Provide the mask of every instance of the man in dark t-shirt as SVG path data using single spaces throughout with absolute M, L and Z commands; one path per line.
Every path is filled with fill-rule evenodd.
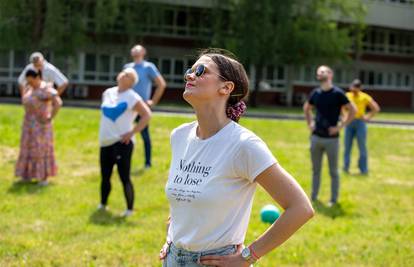
M 307 123 L 312 135 L 311 138 L 311 148 L 310 148 L 312 163 L 312 190 L 311 197 L 312 201 L 316 201 L 318 195 L 320 184 L 320 177 L 322 166 L 322 157 L 325 152 L 327 155 L 331 180 L 331 198 L 329 204 L 331 206 L 337 203 L 339 192 L 339 178 L 338 165 L 339 143 L 339 133 L 342 128 L 347 125 L 353 120 L 356 110 L 352 103 L 351 104 L 343 91 L 332 84 L 333 74 L 332 69 L 324 65 L 317 68 L 317 78 L 321 85 L 314 89 L 309 96 L 303 107 Z M 339 122 L 342 107 L 349 110 L 348 115 Z M 314 121 L 311 114 L 314 107 L 316 110 L 316 115 Z

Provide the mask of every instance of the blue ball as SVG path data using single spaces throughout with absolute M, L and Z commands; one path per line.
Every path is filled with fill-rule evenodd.
M 276 206 L 272 205 L 267 205 L 262 208 L 260 213 L 262 222 L 269 223 L 271 224 L 278 219 L 280 215 L 280 211 L 279 210 Z

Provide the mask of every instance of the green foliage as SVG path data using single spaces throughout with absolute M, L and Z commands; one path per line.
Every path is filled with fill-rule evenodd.
M 103 0 L 99 1 L 96 1 L 95 13 L 95 17 L 99 23 L 97 24 L 96 31 L 97 33 L 101 33 L 106 31 L 108 27 L 110 27 L 114 24 L 116 19 L 118 18 L 120 10 L 120 4 L 118 0 Z
M 7 49 L 11 47 L 20 48 L 25 47 L 26 44 L 30 43 L 31 37 L 31 30 L 33 23 L 31 18 L 31 14 L 32 2 L 26 3 L 22 1 L 0 1 L 0 48 Z
M 1 40 L 0 49 L 14 49 L 18 48 L 36 50 L 45 50 L 54 51 L 60 54 L 70 54 L 87 46 L 112 41 L 111 35 L 118 34 L 121 40 L 129 38 L 131 43 L 136 39 L 142 38 L 148 24 L 161 17 L 159 5 L 141 0 L 132 1 L 126 0 L 101 0 L 93 1 L 73 0 L 69 1 L 53 0 L 40 0 L 36 1 L 0 1 L 0 32 Z
M 262 1 L 252 0 L 227 0 L 227 8 L 216 14 L 218 22 L 215 28 L 213 44 L 221 45 L 235 52 L 247 64 L 253 64 L 260 65 L 277 63 L 282 64 L 304 64 L 317 61 L 333 61 L 346 59 L 353 40 L 349 33 L 362 25 L 364 14 L 364 7 L 361 1 L 319 0 L 294 0 L 290 1 L 278 0 L 266 0 Z M 222 22 L 225 17 L 229 17 L 229 27 L 223 27 Z M 338 19 L 344 23 L 338 23 Z M 342 27 L 345 23 L 347 27 Z

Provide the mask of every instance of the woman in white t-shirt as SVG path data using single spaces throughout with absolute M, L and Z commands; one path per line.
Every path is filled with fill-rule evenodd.
M 183 97 L 195 110 L 197 120 L 174 129 L 171 135 L 172 157 L 168 180 L 165 188 L 170 204 L 170 221 L 166 243 L 160 251 L 160 258 L 167 267 L 183 266 L 187 267 L 204 266 L 249 266 L 284 242 L 308 220 L 313 216 L 314 211 L 306 195 L 295 179 L 279 165 L 264 142 L 252 132 L 236 123 L 247 107 L 242 100 L 248 93 L 248 79 L 244 67 L 230 55 L 222 50 L 205 50 L 194 64 L 185 74 L 186 85 Z M 243 249 L 243 245 L 251 211 L 256 184 L 262 186 L 285 211 L 275 223 L 255 241 Z
M 111 186 L 110 179 L 114 165 L 117 165 L 118 172 L 123 185 L 125 198 L 127 203 L 127 208 L 122 216 L 129 216 L 133 213 L 134 191 L 130 176 L 130 168 L 131 160 L 135 139 L 134 135 L 146 127 L 151 117 L 151 111 L 141 98 L 132 88 L 138 81 L 138 77 L 134 69 L 127 68 L 118 74 L 117 79 L 117 86 L 105 90 L 102 97 L 101 112 L 101 117 L 99 133 L 100 151 L 100 162 L 102 182 L 101 183 L 101 202 L 98 209 L 106 209 Z M 135 126 L 134 121 L 138 114 L 142 117 Z

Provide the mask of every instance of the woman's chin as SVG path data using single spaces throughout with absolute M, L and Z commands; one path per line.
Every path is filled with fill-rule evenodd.
M 183 93 L 183 98 L 187 101 L 192 98 L 194 94 L 191 90 L 187 89 L 185 89 Z

